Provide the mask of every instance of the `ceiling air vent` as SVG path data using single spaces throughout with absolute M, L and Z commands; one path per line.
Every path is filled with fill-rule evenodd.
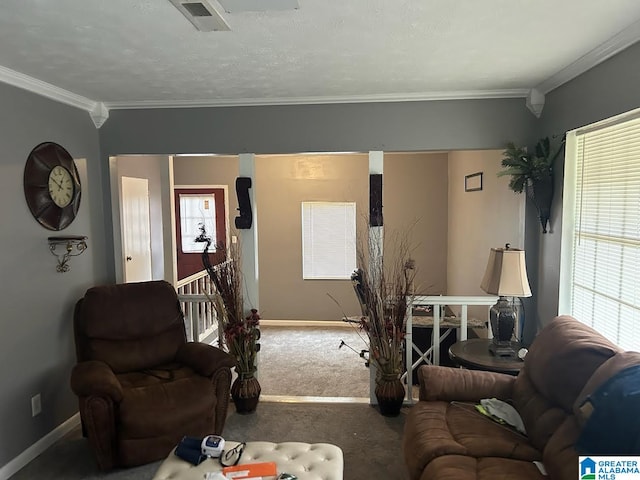
M 188 12 L 190 14 L 194 17 L 203 17 L 212 16 L 211 12 L 201 3 L 199 2 L 197 3 L 183 3 L 182 5 Z
M 204 0 L 196 1 L 174 0 L 169 0 L 195 27 L 198 31 L 229 31 L 230 27 L 224 19 L 208 1 Z

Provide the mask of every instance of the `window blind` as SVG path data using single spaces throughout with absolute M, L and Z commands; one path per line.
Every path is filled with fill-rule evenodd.
M 596 130 L 576 134 L 575 155 L 575 193 L 571 287 L 571 314 L 581 321 L 590 325 L 616 344 L 627 350 L 640 350 L 640 117 Z
M 302 202 L 303 279 L 349 279 L 356 266 L 356 204 L 339 202 Z

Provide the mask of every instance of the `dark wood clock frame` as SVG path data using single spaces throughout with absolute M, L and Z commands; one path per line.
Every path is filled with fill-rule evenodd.
M 43 142 L 35 147 L 30 153 L 26 162 L 23 179 L 26 202 L 34 218 L 44 227 L 50 230 L 58 231 L 67 227 L 75 218 L 79 209 L 81 197 L 81 185 L 79 175 L 74 161 L 70 154 L 61 146 L 52 142 Z M 50 173 L 56 165 L 66 169 L 71 176 L 73 184 L 73 192 L 71 202 L 62 208 L 57 205 L 51 197 L 48 186 Z

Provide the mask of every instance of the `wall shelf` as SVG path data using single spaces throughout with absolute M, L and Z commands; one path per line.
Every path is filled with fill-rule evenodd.
M 87 248 L 87 236 L 52 236 L 48 238 L 49 250 L 57 259 L 58 263 L 55 270 L 61 274 L 70 270 L 69 261 L 71 257 L 81 255 Z M 62 250 L 59 252 L 55 251 L 57 250 Z

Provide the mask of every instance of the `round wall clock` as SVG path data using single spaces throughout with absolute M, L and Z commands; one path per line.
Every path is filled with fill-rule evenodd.
M 67 227 L 75 218 L 79 208 L 81 196 L 81 185 L 77 169 L 72 157 L 62 146 L 52 142 L 44 142 L 35 147 L 28 156 L 24 172 L 24 188 L 25 196 L 29 209 L 36 220 L 47 229 L 59 231 Z

